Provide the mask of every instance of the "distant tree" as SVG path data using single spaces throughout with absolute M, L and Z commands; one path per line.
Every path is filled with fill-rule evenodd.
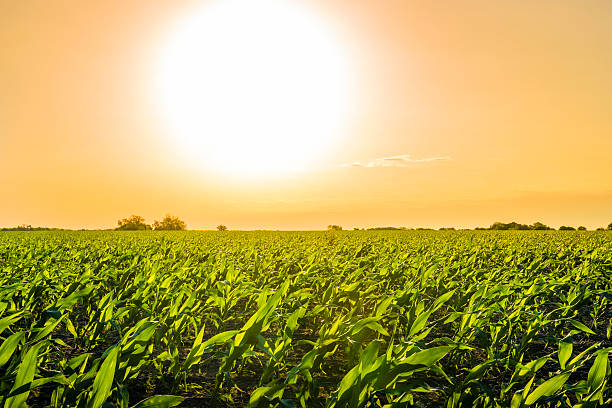
M 612 223 L 610 223 L 609 225 L 608 223 L 607 230 L 612 230 Z
M 327 228 L 328 231 L 341 231 L 342 229 L 342 227 L 338 225 L 328 225 Z
M 595 230 L 598 231 L 604 231 L 606 230 L 602 227 L 599 227 Z
M 508 224 L 503 223 L 499 222 L 495 222 L 488 228 L 491 230 L 507 230 L 509 229 Z
M 551 230 L 552 228 L 540 222 L 536 222 L 530 226 L 530 229 L 533 230 Z
M 441 231 L 455 231 L 455 228 L 453 227 L 442 227 L 438 229 Z
M 576 229 L 574 227 L 568 226 L 562 226 L 558 229 L 561 231 L 575 231 Z
M 583 226 L 579 226 L 577 229 L 577 230 L 582 231 L 586 231 L 587 229 L 587 228 Z
M 353 229 L 354 231 L 358 231 L 361 229 L 357 227 L 354 227 Z
M 186 223 L 177 217 L 167 214 L 162 220 L 161 222 L 156 220 L 153 224 L 153 228 L 156 230 L 186 230 Z
M 32 227 L 32 225 L 20 224 L 22 225 L 20 225 L 16 227 L 6 227 L 0 228 L 0 231 L 54 231 L 65 230 L 60 228 L 44 227 Z
M 145 220 L 142 216 L 133 215 L 128 218 L 123 219 L 118 221 L 118 226 L 115 230 L 150 230 L 151 226 L 145 223 Z
M 407 228 L 403 227 L 394 227 L 391 226 L 387 227 L 376 227 L 368 228 L 368 230 L 374 230 L 378 231 L 383 230 L 390 230 L 394 231 L 399 230 L 404 230 Z
M 553 229 L 544 224 L 537 222 L 531 225 L 516 223 L 518 222 L 503 223 L 499 222 L 495 222 L 488 228 L 491 230 L 549 230 Z
M 217 231 L 227 231 L 227 227 L 224 225 L 221 224 L 217 226 Z
M 512 222 L 508 224 L 510 230 L 528 230 L 531 228 L 527 225 L 525 224 L 515 223 L 517 222 Z

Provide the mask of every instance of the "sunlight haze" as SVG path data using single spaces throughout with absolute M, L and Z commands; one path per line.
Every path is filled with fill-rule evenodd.
M 150 221 L 167 213 L 179 215 L 191 229 L 213 229 L 222 222 L 230 229 L 323 229 L 330 223 L 350 227 L 394 226 L 439 228 L 487 226 L 496 221 L 601 227 L 612 221 L 612 2 L 605 0 L 490 1 L 486 0 L 431 2 L 388 0 L 366 1 L 281 0 L 245 1 L 50 1 L 0 1 L 0 226 L 30 225 L 72 228 L 114 228 L 119 219 L 135 213 Z

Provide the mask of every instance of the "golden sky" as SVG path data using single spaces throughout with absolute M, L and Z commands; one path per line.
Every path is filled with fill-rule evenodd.
M 0 226 L 26 224 L 75 228 L 109 228 L 131 213 L 141 215 L 151 222 L 169 212 L 182 217 L 192 229 L 211 229 L 221 222 L 231 229 L 321 229 L 332 223 L 348 227 L 392 226 L 468 227 L 488 225 L 495 221 L 543 222 L 556 227 L 563 224 L 593 228 L 612 223 L 612 2 L 608 0 L 418 1 L 294 0 L 328 26 L 346 61 L 345 73 L 352 78 L 345 102 L 350 108 L 333 142 L 312 156 L 308 166 L 297 170 L 287 168 L 256 176 L 257 156 L 237 173 L 189 159 L 163 112 L 154 80 L 167 37 L 184 21 L 209 6 L 207 1 L 0 0 Z M 295 123 L 296 135 L 309 124 Z

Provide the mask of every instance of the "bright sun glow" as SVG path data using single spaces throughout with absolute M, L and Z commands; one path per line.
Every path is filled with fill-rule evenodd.
M 295 1 L 271 0 L 219 0 L 208 4 L 180 23 L 163 48 L 158 79 L 161 100 L 174 138 L 181 149 L 207 168 L 235 172 L 242 175 L 278 174 L 304 168 L 321 154 L 340 133 L 349 107 L 349 71 L 344 51 L 325 22 L 310 10 Z

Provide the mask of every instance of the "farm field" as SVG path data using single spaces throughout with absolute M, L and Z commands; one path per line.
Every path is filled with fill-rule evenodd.
M 0 232 L 0 395 L 2 407 L 166 407 L 173 406 L 268 407 L 581 407 L 612 406 L 610 355 L 612 351 L 612 232 L 377 231 L 293 232 L 104 232 Z

